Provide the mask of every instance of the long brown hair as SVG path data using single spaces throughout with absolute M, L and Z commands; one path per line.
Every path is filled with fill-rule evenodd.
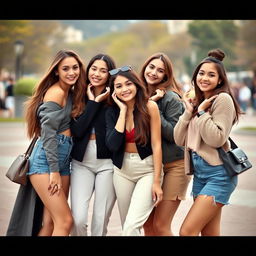
M 163 79 L 158 86 L 158 88 L 162 88 L 176 92 L 178 95 L 182 96 L 182 90 L 180 86 L 178 84 L 174 76 L 173 71 L 173 66 L 171 61 L 169 57 L 165 54 L 161 52 L 159 52 L 150 56 L 144 63 L 141 70 L 139 75 L 141 80 L 146 84 L 148 93 L 150 97 L 151 96 L 155 93 L 156 87 L 147 84 L 144 74 L 146 68 L 152 60 L 157 59 L 161 59 L 164 64 L 165 70 L 165 74 Z
M 207 57 L 200 62 L 200 63 L 196 68 L 192 76 L 191 82 L 195 89 L 196 100 L 195 104 L 194 113 L 197 111 L 198 107 L 204 99 L 204 95 L 203 93 L 198 86 L 196 82 L 197 76 L 199 71 L 201 67 L 204 63 L 214 63 L 215 66 L 219 76 L 221 82 L 215 88 L 211 96 L 216 95 L 222 92 L 224 92 L 228 93 L 231 97 L 233 101 L 236 113 L 236 117 L 235 118 L 234 123 L 238 121 L 239 117 L 242 113 L 238 104 L 230 88 L 229 82 L 226 73 L 222 60 L 225 58 L 225 54 L 222 50 L 218 49 L 213 49 L 208 52 L 208 57 Z
M 60 50 L 56 55 L 53 61 L 48 70 L 41 80 L 34 89 L 33 94 L 24 104 L 25 106 L 25 119 L 27 123 L 27 133 L 29 138 L 32 138 L 34 136 L 39 136 L 41 130 L 39 121 L 36 116 L 36 112 L 39 104 L 43 102 L 44 95 L 51 86 L 58 82 L 59 77 L 55 74 L 58 68 L 58 66 L 62 60 L 68 57 L 74 57 L 77 61 L 79 65 L 80 69 L 80 74 L 78 79 L 72 89 L 72 99 L 73 105 L 71 115 L 73 118 L 81 113 L 84 106 L 84 102 L 85 88 L 84 86 L 85 82 L 85 67 L 81 59 L 74 51 L 70 50 Z
M 112 98 L 112 94 L 114 90 L 114 82 L 117 76 L 121 76 L 125 77 L 136 85 L 137 91 L 135 98 L 134 112 L 134 116 L 135 138 L 135 142 L 142 145 L 146 145 L 149 140 L 150 136 L 150 117 L 147 105 L 148 100 L 148 96 L 146 88 L 144 84 L 140 79 L 138 75 L 132 70 L 128 70 L 130 71 L 120 71 L 115 75 L 111 76 L 109 83 L 110 89 L 110 93 L 108 99 L 108 103 L 111 105 L 116 105 L 116 104 Z

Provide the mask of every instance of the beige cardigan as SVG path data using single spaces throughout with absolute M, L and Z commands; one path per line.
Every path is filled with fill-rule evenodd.
M 197 128 L 199 129 L 199 133 L 195 139 L 198 146 L 197 154 L 199 155 L 206 161 L 211 165 L 219 165 L 223 163 L 219 157 L 218 152 L 216 148 L 223 146 L 224 150 L 228 150 L 230 146 L 228 139 L 232 128 L 236 113 L 233 101 L 230 95 L 226 93 L 220 93 L 218 97 L 214 101 L 210 109 L 210 112 L 207 112 L 195 120 Z M 174 128 L 174 139 L 177 145 L 181 146 L 185 146 L 185 174 L 193 174 L 192 170 L 190 170 L 190 157 L 189 152 L 187 146 L 187 135 L 189 122 L 192 120 L 192 114 L 186 110 L 180 117 L 178 122 Z

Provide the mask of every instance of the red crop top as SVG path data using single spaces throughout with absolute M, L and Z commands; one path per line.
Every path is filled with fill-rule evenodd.
M 134 143 L 135 141 L 135 129 L 133 128 L 130 132 L 126 130 L 126 143 Z

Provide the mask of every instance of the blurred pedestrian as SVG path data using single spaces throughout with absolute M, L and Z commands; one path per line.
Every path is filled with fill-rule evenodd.
M 248 107 L 249 107 L 251 99 L 251 91 L 247 85 L 242 81 L 241 83 L 240 81 L 240 85 L 238 95 L 239 103 L 242 110 L 246 113 Z
M 14 118 L 15 114 L 15 109 L 14 92 L 14 79 L 12 77 L 8 77 L 7 81 L 6 92 L 6 107 L 8 111 L 8 117 L 13 118 Z
M 145 236 L 172 236 L 173 234 L 171 228 L 172 221 L 181 201 L 186 199 L 186 192 L 191 176 L 186 175 L 184 169 L 184 147 L 176 145 L 173 136 L 173 130 L 180 116 L 184 111 L 184 107 L 181 98 L 183 93 L 174 76 L 172 63 L 169 57 L 163 53 L 155 53 L 146 60 L 142 67 L 140 74 L 141 79 L 145 82 L 150 96 L 150 99 L 156 102 L 160 111 L 161 123 L 162 147 L 163 156 L 162 159 L 164 175 L 162 187 L 163 191 L 163 199 L 155 209 L 151 212 L 150 216 L 144 225 Z
M 2 77 L 1 73 L 0 76 L 0 117 L 4 117 L 5 116 L 4 114 L 7 109 L 6 106 L 5 101 L 6 97 L 5 99 L 6 94 L 5 91 L 5 87 Z
M 223 206 L 229 203 L 229 199 L 237 184 L 237 176 L 231 177 L 228 175 L 218 154 L 217 148 L 222 146 L 224 150 L 228 150 L 230 146 L 228 140 L 233 124 L 238 121 L 239 116 L 241 112 L 238 104 L 233 97 L 222 61 L 226 54 L 219 49 L 209 51 L 208 56 L 199 63 L 194 72 L 192 78 L 192 83 L 195 88 L 196 98 L 196 102 L 192 102 L 187 93 L 182 96 L 185 104 L 185 111 L 174 128 L 174 138 L 177 144 L 185 147 L 185 167 L 186 173 L 193 174 L 193 180 L 192 193 L 194 198 L 194 202 L 187 215 L 181 227 L 180 232 L 181 236 L 212 236 L 220 236 L 221 211 Z M 192 165 L 190 163 L 191 159 Z
M 94 192 L 94 199 L 91 226 L 91 236 L 105 236 L 107 233 L 107 227 L 109 220 L 116 198 L 113 183 L 113 165 L 111 157 L 112 155 L 105 143 L 106 129 L 105 115 L 106 109 L 106 100 L 109 93 L 109 89 L 108 84 L 110 75 L 108 70 L 115 69 L 115 64 L 112 58 L 105 54 L 96 54 L 90 61 L 86 69 L 86 79 L 87 93 L 85 97 L 85 108 L 82 114 L 73 118 L 71 125 L 71 129 L 74 142 L 72 153 L 71 176 L 71 208 L 74 220 L 74 224 L 71 235 L 76 236 L 87 236 L 89 205 Z
M 253 80 L 252 78 L 251 91 L 251 104 L 253 109 L 253 113 L 256 114 L 256 69 L 254 72 Z
M 154 207 L 158 205 L 162 199 L 161 178 L 162 174 L 161 123 L 159 111 L 156 103 L 148 100 L 146 89 L 144 85 L 135 72 L 130 66 L 123 66 L 123 67 L 111 70 L 109 103 L 112 105 L 107 109 L 106 116 L 107 132 L 106 141 L 107 145 L 113 153 L 114 173 L 113 179 L 122 226 L 122 236 L 137 236 L 141 235 L 141 229 Z

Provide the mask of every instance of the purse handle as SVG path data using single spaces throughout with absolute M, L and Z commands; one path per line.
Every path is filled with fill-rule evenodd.
M 26 152 L 25 151 L 25 155 L 30 155 L 31 154 L 35 144 L 38 138 L 37 136 L 35 137 L 34 137 L 29 146 Z
M 229 140 L 231 144 L 231 149 L 233 149 L 238 148 L 238 147 L 234 141 L 229 137 Z

